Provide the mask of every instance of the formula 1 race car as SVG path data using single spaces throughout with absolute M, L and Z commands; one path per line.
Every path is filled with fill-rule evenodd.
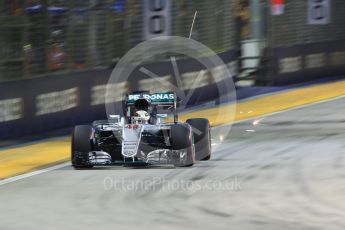
M 211 156 L 211 142 L 209 121 L 204 118 L 197 118 L 189 119 L 184 123 L 178 122 L 176 93 L 161 93 L 137 92 L 135 93 L 127 94 L 123 104 L 125 109 L 123 118 L 119 115 L 111 115 L 108 120 L 94 121 L 92 125 L 80 125 L 75 127 L 72 136 L 71 160 L 73 168 L 91 168 L 95 166 L 117 165 L 140 166 L 158 164 L 168 164 L 176 166 L 192 166 L 196 160 L 209 160 Z M 173 122 L 169 122 L 163 121 L 169 117 L 167 111 L 173 114 Z

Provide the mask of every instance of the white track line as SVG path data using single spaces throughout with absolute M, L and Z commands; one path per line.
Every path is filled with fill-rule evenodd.
M 2 180 L 0 180 L 0 186 L 3 185 L 14 182 L 19 180 L 28 178 L 37 175 L 52 171 L 58 169 L 71 165 L 71 162 L 66 162 L 68 163 L 64 163 L 50 167 L 36 171 L 31 172 L 20 175 Z M 230 124 L 226 124 L 219 126 L 218 126 L 214 128 L 230 125 L 248 121 L 255 119 L 259 117 L 263 117 L 270 116 L 299 109 L 308 107 L 323 103 L 334 101 L 340 99 L 345 98 L 345 95 L 333 98 L 315 102 L 304 105 L 299 106 L 276 112 L 266 114 L 255 117 L 237 121 Z
M 251 118 L 247 118 L 242 120 L 235 121 L 230 123 L 221 125 L 214 127 L 214 128 L 226 126 L 234 124 L 236 124 L 248 121 L 252 121 L 252 120 L 264 117 L 272 116 L 278 114 L 279 114 L 287 112 L 304 108 L 320 104 L 338 100 L 344 98 L 345 98 L 345 95 L 341 95 L 343 96 L 339 96 L 329 99 L 327 99 L 319 101 L 313 102 L 306 104 L 290 108 L 284 109 L 280 111 L 274 112 L 256 116 Z
M 14 182 L 19 180 L 24 179 L 37 175 L 41 174 L 55 170 L 68 166 L 69 166 L 72 164 L 69 162 L 60 164 L 50 167 L 35 171 L 31 172 L 16 176 L 1 180 L 0 181 L 0 186 L 3 185 Z

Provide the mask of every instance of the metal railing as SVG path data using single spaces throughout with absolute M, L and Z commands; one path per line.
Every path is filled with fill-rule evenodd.
M 0 80 L 9 80 L 35 77 L 55 73 L 101 68 L 108 68 L 113 64 L 132 47 L 144 40 L 143 33 L 143 1 L 131 0 L 62 0 L 58 1 L 50 0 L 10 0 L 1 2 L 0 15 L 0 28 L 2 32 L 0 38 L 1 49 L 0 56 Z M 234 22 L 233 17 L 234 1 L 222 0 L 210 0 L 204 1 L 192 0 L 188 1 L 178 0 L 171 0 L 171 35 L 188 37 L 194 13 L 198 11 L 192 37 L 218 52 L 224 51 L 234 47 Z
M 314 25 L 308 23 L 308 1 L 292 0 L 286 0 L 285 11 L 283 15 L 279 16 L 275 16 L 269 15 L 268 19 L 270 24 L 269 28 L 270 44 L 271 47 L 284 46 L 288 46 L 300 44 L 313 43 L 330 41 L 345 40 L 345 2 L 342 0 L 330 0 L 330 22 L 324 25 Z

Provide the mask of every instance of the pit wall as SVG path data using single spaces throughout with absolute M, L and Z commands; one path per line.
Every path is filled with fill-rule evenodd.
M 272 57 L 271 68 L 272 72 L 268 75 L 271 79 L 266 81 L 274 85 L 284 85 L 309 81 L 322 78 L 333 76 L 341 75 L 345 73 L 345 41 L 341 41 L 325 42 L 304 44 L 285 47 L 272 48 Z
M 102 119 L 106 118 L 105 107 L 104 103 L 107 84 L 112 71 L 113 70 L 97 70 L 54 75 L 37 78 L 5 82 L 0 83 L 0 138 L 4 139 L 43 133 L 60 128 L 69 127 L 79 124 L 87 123 L 97 119 Z M 164 90 L 172 90 L 157 87 L 160 83 L 142 74 L 136 69 L 134 72 L 134 76 L 126 81 L 111 85 L 110 88 L 112 103 L 120 104 L 123 97 L 127 92 L 141 90 L 159 91 Z M 206 70 L 197 88 L 193 89 L 195 92 L 189 103 L 191 105 L 217 100 L 225 92 L 221 92 L 217 89 L 217 85 L 221 85 L 232 81 L 232 76 L 217 75 L 211 76 Z M 188 91 L 193 85 L 194 80 L 198 73 L 204 68 L 197 60 L 189 59 L 177 60 L 177 65 L 179 66 L 184 90 Z M 173 72 L 170 61 L 163 61 L 165 62 L 144 65 L 144 67 L 155 73 L 165 81 L 169 81 L 175 85 L 176 80 L 172 74 Z M 215 66 L 215 73 L 224 71 L 227 67 L 234 76 L 236 72 L 237 49 L 219 54 L 226 66 Z

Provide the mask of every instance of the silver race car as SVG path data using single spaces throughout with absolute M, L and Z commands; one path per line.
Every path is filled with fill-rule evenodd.
M 124 102 L 125 114 L 122 118 L 120 115 L 111 115 L 108 120 L 98 121 L 94 121 L 92 125 L 80 125 L 75 127 L 72 136 L 71 160 L 73 168 L 91 168 L 95 166 L 117 165 L 142 166 L 157 164 L 168 164 L 176 166 L 192 166 L 196 160 L 208 160 L 211 156 L 211 142 L 209 121 L 204 118 L 197 118 L 189 119 L 184 123 L 178 122 L 176 93 L 157 93 L 151 94 L 147 92 L 138 92 L 126 95 Z M 168 122 L 164 121 L 168 118 L 168 113 L 173 114 L 173 122 Z

